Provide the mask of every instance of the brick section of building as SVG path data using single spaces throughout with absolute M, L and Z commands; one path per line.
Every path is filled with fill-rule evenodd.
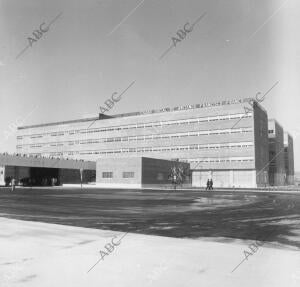
M 276 120 L 270 119 L 268 122 L 268 126 L 269 132 L 268 130 L 269 142 L 269 184 L 273 186 L 283 186 L 285 183 L 285 173 L 284 150 L 284 134 L 283 129 Z
M 293 143 L 293 139 L 290 134 L 289 134 L 285 132 L 284 135 L 284 156 L 285 162 L 286 180 L 286 184 L 289 185 L 294 185 L 294 173 L 295 175 L 294 166 L 294 154 Z

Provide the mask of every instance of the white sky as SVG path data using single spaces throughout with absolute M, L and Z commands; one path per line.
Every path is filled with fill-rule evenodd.
M 115 92 L 121 92 L 134 81 L 137 81 L 123 96 L 121 101 L 107 114 L 145 110 L 157 108 L 255 96 L 257 92 L 266 92 L 276 81 L 280 82 L 267 96 L 262 105 L 268 110 L 269 118 L 276 118 L 283 127 L 294 135 L 295 163 L 296 170 L 300 170 L 300 126 L 299 105 L 300 43 L 299 38 L 300 16 L 300 0 L 188 0 L 100 0 L 70 1 L 62 0 L 42 1 L 0 0 L 0 134 L 0 151 L 15 151 L 15 138 L 14 127 L 10 133 L 10 127 L 23 121 L 26 125 L 79 118 L 99 112 L 99 107 Z M 194 27 L 192 32 L 160 61 L 159 57 L 172 44 L 171 37 L 188 22 L 192 23 L 205 12 L 208 14 Z M 47 33 L 30 47 L 17 60 L 16 57 L 28 44 L 27 37 L 44 22 L 47 24 L 61 12 L 63 13 L 52 25 Z

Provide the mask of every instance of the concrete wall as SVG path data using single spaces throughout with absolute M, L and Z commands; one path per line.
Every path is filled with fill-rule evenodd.
M 180 165 L 184 167 L 189 172 L 189 164 L 179 162 L 148 158 L 122 158 L 118 159 L 110 158 L 112 159 L 105 158 L 107 159 L 99 159 L 97 162 L 96 179 L 96 183 L 98 186 L 112 188 L 124 188 L 128 187 L 139 188 L 143 187 L 169 185 L 172 183 L 169 179 L 169 176 L 171 172 L 171 167 Z M 113 178 L 104 178 L 102 174 L 108 172 L 113 172 Z M 124 178 L 124 172 L 133 172 L 134 176 L 131 178 Z
M 194 187 L 206 187 L 206 183 L 208 179 L 212 179 L 214 187 L 235 187 L 237 188 L 242 187 L 253 188 L 257 187 L 256 182 L 256 171 L 254 170 L 208 170 L 204 171 L 193 171 L 192 176 L 192 182 Z
M 140 188 L 141 186 L 142 158 L 134 158 L 112 159 L 107 158 L 105 159 L 99 159 L 96 164 L 96 184 L 99 186 L 111 188 L 116 187 L 135 187 Z M 123 172 L 134 172 L 134 178 L 123 178 Z M 102 174 L 108 172 L 113 172 L 113 178 L 104 178 Z

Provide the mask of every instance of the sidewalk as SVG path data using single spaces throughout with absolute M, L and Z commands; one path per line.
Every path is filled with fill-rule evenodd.
M 100 250 L 105 251 L 105 245 L 111 242 L 112 237 L 116 235 L 115 242 L 119 242 L 124 233 L 34 222 L 23 221 L 0 218 L 0 286 L 43 287 L 63 286 L 68 287 L 96 286 L 115 287 L 155 286 L 162 287 L 197 287 L 202 286 L 213 287 L 251 287 L 256 286 L 265 287 L 300 286 L 300 253 L 290 248 L 284 248 L 271 243 L 267 243 L 251 256 L 233 272 L 234 267 L 244 259 L 244 251 L 250 242 L 223 238 L 181 239 L 133 234 L 128 234 L 121 240 L 119 245 L 88 273 L 89 269 L 100 259 Z

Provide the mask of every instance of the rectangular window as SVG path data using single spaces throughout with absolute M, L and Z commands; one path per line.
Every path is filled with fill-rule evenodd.
M 134 172 L 123 172 L 123 178 L 134 178 Z
M 113 178 L 113 172 L 102 172 L 102 178 Z

